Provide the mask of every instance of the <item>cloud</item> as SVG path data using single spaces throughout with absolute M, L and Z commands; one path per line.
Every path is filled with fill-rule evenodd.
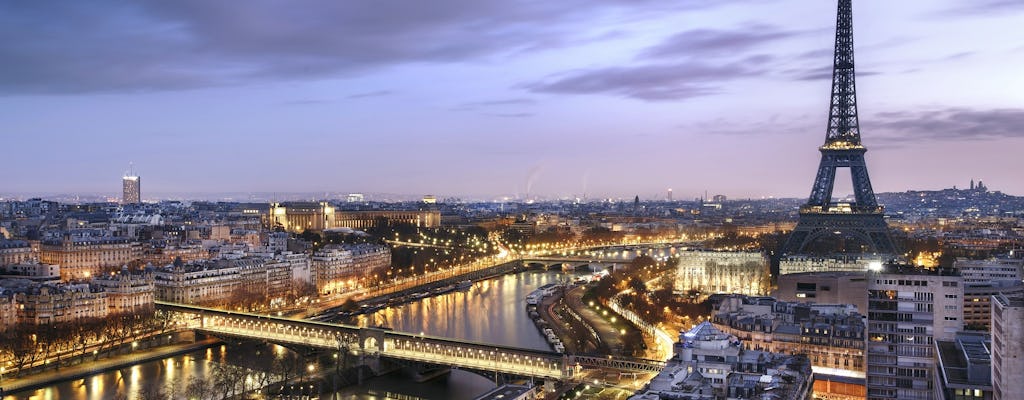
M 494 117 L 507 118 L 524 118 L 534 116 L 535 112 L 515 111 L 518 109 L 535 105 L 538 101 L 528 98 L 507 98 L 500 99 L 477 101 L 463 103 L 452 108 L 453 111 L 465 111 L 476 112 L 481 115 Z
M 301 99 L 295 100 L 285 101 L 280 104 L 296 106 L 317 105 L 331 103 L 331 100 L 315 99 Z
M 760 63 L 742 61 L 717 65 L 696 61 L 687 61 L 677 63 L 605 68 L 577 71 L 553 76 L 543 81 L 524 84 L 525 89 L 539 93 L 574 94 L 609 94 L 649 101 L 664 101 L 685 99 L 716 94 L 722 91 L 722 82 L 731 80 L 759 75 L 765 72 L 755 67 Z
M 862 120 L 861 125 L 868 131 L 880 131 L 882 136 L 872 135 L 883 141 L 895 143 L 903 143 L 924 140 L 992 140 L 1004 138 L 1024 138 L 1024 108 L 1007 108 L 983 110 L 957 107 L 948 108 L 916 111 L 883 112 Z
M 505 118 L 525 118 L 530 117 L 534 115 L 534 113 L 526 112 L 518 112 L 516 113 L 486 113 L 483 115 Z
M 479 101 L 463 103 L 456 108 L 461 109 L 473 109 L 487 107 L 520 106 L 536 104 L 536 100 L 528 98 L 510 98 L 508 99 L 502 99 Z
M 373 91 L 357 93 L 346 96 L 347 99 L 358 99 L 374 97 L 378 97 L 385 96 L 393 94 L 393 91 L 389 90 L 376 90 L 378 91 Z
M 820 67 L 807 69 L 791 69 L 784 71 L 785 74 L 790 76 L 792 79 L 805 81 L 818 80 L 831 80 L 834 66 L 830 65 Z M 866 71 L 856 70 L 856 78 L 878 75 L 881 73 L 872 71 Z
M 658 58 L 678 56 L 693 56 L 698 55 L 706 57 L 713 55 L 731 54 L 748 49 L 762 46 L 769 42 L 775 41 L 795 36 L 802 33 L 797 31 L 786 31 L 768 25 L 754 24 L 736 29 L 723 30 L 715 29 L 702 29 L 690 30 L 678 33 L 670 37 L 661 43 L 648 48 L 639 54 L 641 58 Z
M 1011 13 L 1020 11 L 1024 11 L 1024 3 L 1019 0 L 973 0 L 971 1 L 958 3 L 957 5 L 935 13 L 933 17 L 940 18 L 947 18 L 951 16 L 958 17 L 958 16 L 986 14 L 987 15 Z
M 255 0 L 244 3 L 185 0 L 169 2 L 130 2 L 99 0 L 87 2 L 0 2 L 0 60 L 4 60 L 4 73 L 0 75 L 0 94 L 159 91 L 242 84 L 269 80 L 310 79 L 351 76 L 392 65 L 420 62 L 440 63 L 461 62 L 511 54 L 530 49 L 545 49 L 581 37 L 588 15 L 656 16 L 667 12 L 720 6 L 701 0 L 687 0 L 670 4 L 654 0 L 575 0 L 518 3 L 469 0 L 405 1 L 401 0 L 357 1 L 312 0 L 299 6 L 287 1 Z
M 775 56 L 764 54 L 750 54 L 749 49 L 760 49 L 770 42 L 781 40 L 806 33 L 802 31 L 786 30 L 764 24 L 750 24 L 732 29 L 696 29 L 683 31 L 641 51 L 635 58 L 646 64 L 577 70 L 553 75 L 539 81 L 520 85 L 528 90 L 539 93 L 572 94 L 609 94 L 649 101 L 667 101 L 687 99 L 721 93 L 727 81 L 766 74 L 777 60 Z M 657 61 L 670 58 L 676 62 Z

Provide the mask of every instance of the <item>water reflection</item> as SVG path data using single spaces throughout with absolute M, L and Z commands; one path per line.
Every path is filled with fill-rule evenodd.
M 384 326 L 400 331 L 432 335 L 529 348 L 549 350 L 548 344 L 529 319 L 524 307 L 524 298 L 538 287 L 551 283 L 558 283 L 570 280 L 572 276 L 554 272 L 530 271 L 475 283 L 468 291 L 458 291 L 422 299 L 403 305 L 383 309 L 372 314 L 359 316 L 355 322 L 360 326 Z
M 561 273 L 532 271 L 500 277 L 476 283 L 467 291 L 457 291 L 382 310 L 370 315 L 359 316 L 357 322 L 360 326 L 383 325 L 397 330 L 537 349 L 551 349 L 526 315 L 524 299 L 531 291 L 545 284 L 561 282 L 572 278 Z M 245 343 L 237 345 L 224 345 L 103 373 L 37 390 L 4 397 L 3 400 L 27 399 L 38 400 L 110 400 L 120 393 L 135 399 L 148 384 L 167 387 L 180 398 L 187 383 L 194 378 L 212 381 L 213 369 L 221 363 L 258 369 L 259 365 L 271 365 L 274 361 L 295 354 L 284 347 L 257 343 Z M 481 376 L 465 371 L 452 371 L 449 378 L 418 384 L 398 374 L 369 380 L 364 386 L 347 388 L 338 394 L 338 398 L 354 400 L 369 400 L 413 396 L 426 399 L 471 399 L 493 387 L 494 383 Z M 317 370 L 324 367 L 316 365 Z

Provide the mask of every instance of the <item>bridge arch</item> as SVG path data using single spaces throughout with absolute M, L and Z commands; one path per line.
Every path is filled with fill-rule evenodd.
M 384 352 L 385 348 L 385 330 L 372 328 L 364 328 L 359 330 L 359 349 L 365 354 L 379 354 Z

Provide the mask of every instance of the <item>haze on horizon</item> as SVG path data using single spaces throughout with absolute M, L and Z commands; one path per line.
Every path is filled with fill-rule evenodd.
M 811 188 L 827 121 L 836 2 L 803 0 L 633 1 L 480 2 L 475 0 L 342 2 L 330 1 L 293 2 L 258 0 L 237 8 L 228 3 L 189 0 L 172 2 L 0 2 L 0 121 L 6 170 L 0 177 L 0 193 L 117 193 L 130 161 L 143 179 L 143 193 L 285 192 L 351 192 L 485 196 L 513 195 L 663 198 L 666 188 L 674 188 L 675 199 L 692 199 L 706 192 L 734 197 L 805 197 Z M 860 123 L 875 192 L 965 187 L 970 179 L 981 179 L 992 189 L 1024 196 L 1019 160 L 1024 138 L 1024 39 L 1018 34 L 1024 2 L 1002 0 L 905 2 L 859 0 L 853 5 Z

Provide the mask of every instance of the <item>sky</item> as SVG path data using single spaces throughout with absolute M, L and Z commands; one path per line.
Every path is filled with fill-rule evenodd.
M 660 200 L 671 187 L 676 199 L 691 199 L 707 192 L 736 198 L 807 197 L 817 168 L 827 120 L 836 8 L 834 0 L 791 0 L 327 1 L 170 2 L 122 1 L 56 2 L 0 0 L 0 140 L 5 170 L 0 176 L 0 193 L 120 193 L 120 178 L 131 164 L 141 177 L 144 199 L 166 193 L 273 192 L 351 192 L 474 197 L 633 197 Z M 1024 196 L 1021 150 L 1024 146 L 1024 2 L 1017 0 L 856 0 L 853 8 L 859 113 L 868 166 L 876 192 L 967 187 L 971 179 L 981 179 L 991 189 Z M 840 181 L 836 193 L 850 192 L 848 180 Z

